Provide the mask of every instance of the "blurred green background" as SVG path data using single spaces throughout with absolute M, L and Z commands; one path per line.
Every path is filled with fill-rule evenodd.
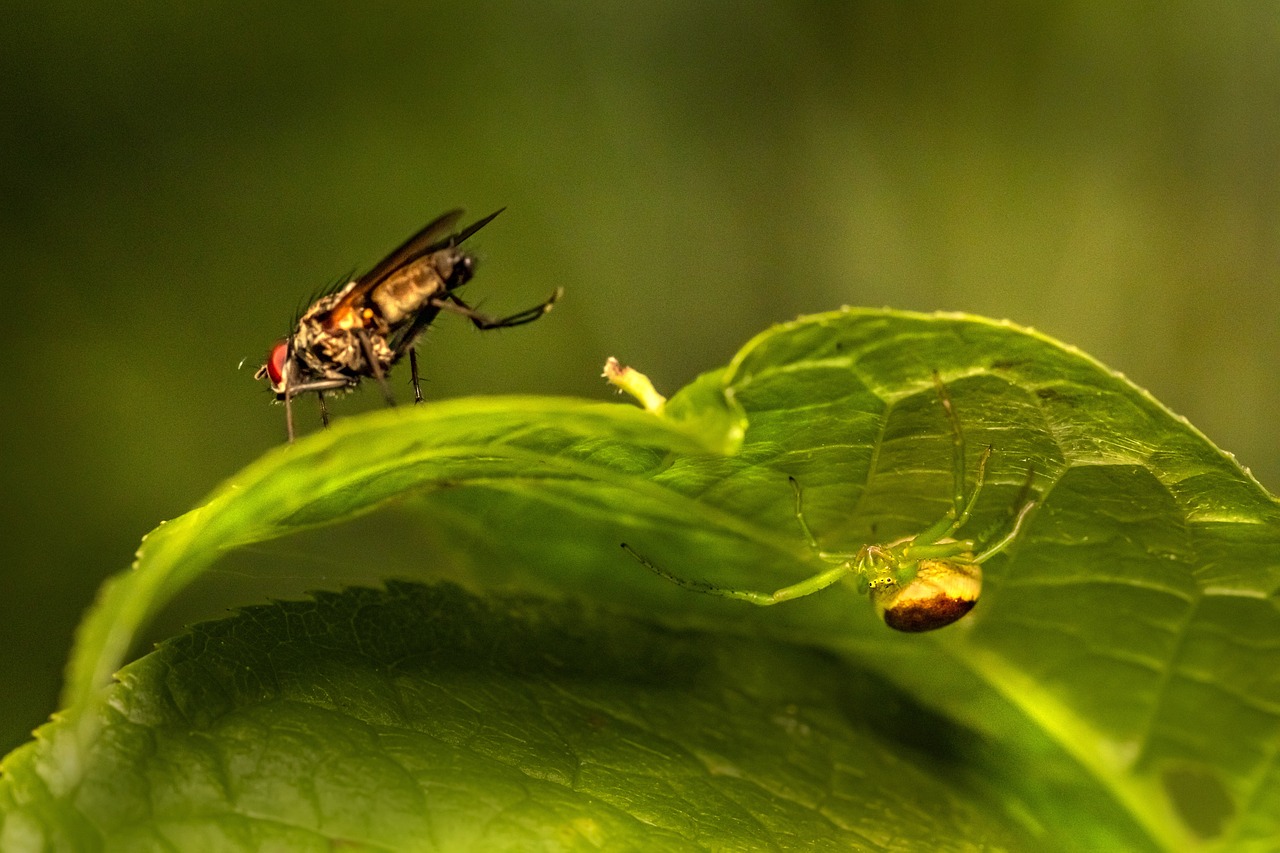
M 6 564 L 0 578 L 0 750 L 17 744 L 52 711 L 73 628 L 103 577 L 127 565 L 142 533 L 195 505 L 212 487 L 282 439 L 284 417 L 250 375 L 306 297 L 349 271 L 370 265 L 429 218 L 455 205 L 478 217 L 504 204 L 510 209 L 472 241 L 484 264 L 467 293 L 495 314 L 527 307 L 561 284 L 568 294 L 549 318 L 523 329 L 484 335 L 445 316 L 422 352 L 430 397 L 503 392 L 563 393 L 609 399 L 598 372 L 608 354 L 645 369 L 667 391 L 724 362 L 744 340 L 771 323 L 845 304 L 971 311 L 1034 326 L 1103 359 L 1187 417 L 1273 489 L 1280 487 L 1275 420 L 1280 374 L 1280 7 L 1275 2 L 1226 4 L 600 3 L 132 4 L 8 4 L 0 41 L 3 173 L 0 243 L 8 293 L 0 319 L 9 383 L 3 419 Z M 379 403 L 369 389 L 333 405 L 337 418 Z M 314 429 L 315 412 L 303 404 L 299 423 Z

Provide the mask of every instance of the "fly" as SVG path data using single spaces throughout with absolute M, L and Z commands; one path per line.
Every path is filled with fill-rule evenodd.
M 508 317 L 494 318 L 475 310 L 454 292 L 473 278 L 476 259 L 459 245 L 501 213 L 501 209 L 457 232 L 451 234 L 463 212 L 455 209 L 433 220 L 369 271 L 319 299 L 302 314 L 291 336 L 276 342 L 254 379 L 266 379 L 277 400 L 285 404 L 288 441 L 294 438 L 292 398 L 311 392 L 317 393 L 323 424 L 328 425 L 325 392 L 351 391 L 365 378 L 376 379 L 389 406 L 396 404 L 386 380 L 391 368 L 408 353 L 416 403 L 422 401 L 415 347 L 421 335 L 442 310 L 460 314 L 482 330 L 510 327 L 532 322 L 548 312 L 563 292 L 558 287 L 546 301 Z

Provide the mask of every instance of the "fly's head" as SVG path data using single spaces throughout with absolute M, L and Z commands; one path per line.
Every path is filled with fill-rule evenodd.
M 271 390 L 278 399 L 284 399 L 286 389 L 290 383 L 290 379 L 296 372 L 296 368 L 292 363 L 291 343 L 290 339 L 281 339 L 274 344 L 269 353 L 266 362 L 253 374 L 256 380 L 266 379 Z
M 278 401 L 284 400 L 289 390 L 318 378 L 307 356 L 312 343 L 316 326 L 315 319 L 322 309 L 327 309 L 334 299 L 330 296 L 320 300 L 303 314 L 295 331 L 291 336 L 277 340 L 270 349 L 265 362 L 253 376 L 258 380 L 265 379 Z
M 446 289 L 450 291 L 462 286 L 471 280 L 475 274 L 476 260 L 475 256 L 454 245 L 436 252 L 432 259 L 438 274 Z

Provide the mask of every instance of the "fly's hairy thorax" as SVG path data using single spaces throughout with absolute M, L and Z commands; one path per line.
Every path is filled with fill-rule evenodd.
M 375 359 L 383 371 L 388 370 L 395 356 L 387 342 L 388 325 L 375 309 L 340 308 L 338 313 L 334 313 L 342 298 L 355 285 L 353 281 L 340 290 L 317 301 L 300 319 L 294 342 L 295 353 L 313 377 L 336 378 L 351 378 L 369 374 L 370 369 L 357 330 L 365 330 Z

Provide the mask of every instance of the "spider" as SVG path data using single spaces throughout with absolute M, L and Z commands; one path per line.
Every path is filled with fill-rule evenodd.
M 655 565 L 623 542 L 622 547 L 644 566 L 672 583 L 702 593 L 742 600 L 762 607 L 809 596 L 851 576 L 856 578 L 859 591 L 868 594 L 877 613 L 890 628 L 906 632 L 922 632 L 948 626 L 967 614 L 979 600 L 982 582 L 981 565 L 1013 544 L 1035 501 L 1029 497 L 1034 470 L 1030 470 L 1009 531 L 988 544 L 954 537 L 969 519 L 984 484 L 991 447 L 984 448 L 979 460 L 972 491 L 965 493 L 963 432 L 946 388 L 935 371 L 934 384 L 953 432 L 953 504 L 946 514 L 920 532 L 885 544 L 867 544 L 852 552 L 827 552 L 821 547 L 804 516 L 801 487 L 794 477 L 788 478 L 794 493 L 794 514 L 801 531 L 814 554 L 829 567 L 804 580 L 769 593 L 716 586 L 706 582 L 681 578 Z

